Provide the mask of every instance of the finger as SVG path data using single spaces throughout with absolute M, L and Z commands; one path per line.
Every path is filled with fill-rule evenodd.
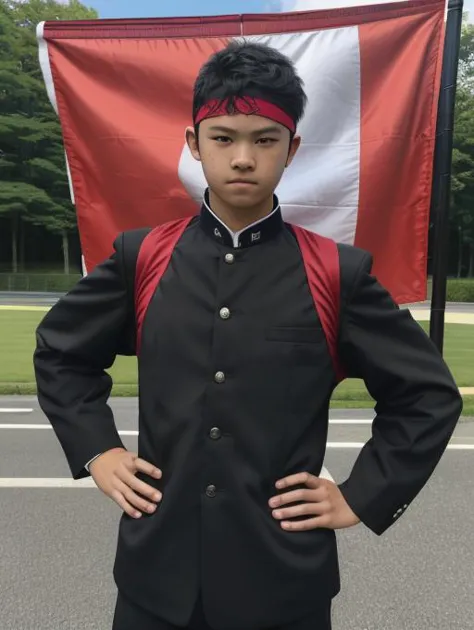
M 124 512 L 133 518 L 137 519 L 142 516 L 141 512 L 137 511 L 125 498 L 119 490 L 113 490 L 111 497 L 119 506 Z
M 128 487 L 136 491 L 154 501 L 160 501 L 163 495 L 157 490 L 148 484 L 147 484 L 136 477 L 136 473 L 125 466 L 118 468 L 115 474 L 117 479 L 124 483 Z
M 316 488 L 320 486 L 323 482 L 323 480 L 307 472 L 301 472 L 281 479 L 277 481 L 275 485 L 278 489 L 282 489 L 291 486 L 300 484 L 304 484 L 312 488 Z
M 126 479 L 122 479 L 123 482 L 135 491 L 151 500 L 155 502 L 161 501 L 162 493 L 148 484 L 142 481 L 132 474 L 127 474 Z
M 156 504 L 148 502 L 148 501 L 139 495 L 134 492 L 128 485 L 117 479 L 115 487 L 123 496 L 128 503 L 142 512 L 153 513 L 156 509 Z
M 316 503 L 327 500 L 329 495 L 327 486 L 322 486 L 316 489 L 300 488 L 280 495 L 276 495 L 269 500 L 270 507 L 275 507 L 297 501 L 304 501 L 312 503 Z
M 305 531 L 320 528 L 331 528 L 330 519 L 327 514 L 315 517 L 303 520 L 297 521 L 281 521 L 280 525 L 284 529 L 288 531 Z
M 272 515 L 279 520 L 292 518 L 304 515 L 321 515 L 330 512 L 330 504 L 327 502 L 321 502 L 319 503 L 304 503 L 300 505 L 290 507 L 281 509 L 273 510 Z
M 152 464 L 138 457 L 135 461 L 135 466 L 137 470 L 157 479 L 160 479 L 162 476 L 162 471 L 158 468 Z
M 315 491 L 305 488 L 295 490 L 291 491 L 284 494 L 275 496 L 270 499 L 269 504 L 272 507 L 276 507 L 290 503 L 306 501 L 305 502 L 314 502 L 313 492 Z

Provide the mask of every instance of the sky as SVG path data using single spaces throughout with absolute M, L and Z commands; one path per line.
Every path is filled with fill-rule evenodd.
M 203 0 L 199 3 L 195 0 L 82 0 L 84 4 L 96 8 L 101 18 L 154 17 L 186 16 L 199 15 L 212 15 L 272 12 L 302 10 L 309 10 L 342 6 L 380 3 L 388 0 Z M 474 0 L 464 0 L 464 10 L 470 12 L 471 20 L 474 16 Z

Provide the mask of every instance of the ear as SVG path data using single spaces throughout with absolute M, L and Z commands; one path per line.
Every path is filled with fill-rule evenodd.
M 185 136 L 186 142 L 189 148 L 192 155 L 197 161 L 201 160 L 199 151 L 198 140 L 194 127 L 190 126 L 185 129 Z
M 301 137 L 297 135 L 295 135 L 292 139 L 290 143 L 289 151 L 287 160 L 286 165 L 287 168 L 291 163 L 301 143 Z

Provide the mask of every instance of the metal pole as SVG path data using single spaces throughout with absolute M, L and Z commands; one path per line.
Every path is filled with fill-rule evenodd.
M 453 130 L 456 86 L 463 10 L 463 0 L 449 0 L 448 7 L 440 95 L 438 108 L 437 129 L 433 178 L 431 211 L 434 219 L 433 252 L 433 280 L 430 325 L 430 337 L 442 354 L 443 350 L 448 260 L 450 188 L 453 140 Z

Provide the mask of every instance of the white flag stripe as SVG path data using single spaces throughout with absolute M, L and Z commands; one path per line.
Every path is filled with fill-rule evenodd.
M 302 137 L 302 144 L 292 163 L 277 189 L 285 220 L 345 243 L 354 244 L 359 198 L 360 155 L 360 91 L 361 79 L 358 27 L 346 27 L 319 31 L 272 35 L 253 36 L 247 39 L 272 46 L 293 60 L 299 75 L 303 80 L 308 102 L 304 117 L 297 128 Z

